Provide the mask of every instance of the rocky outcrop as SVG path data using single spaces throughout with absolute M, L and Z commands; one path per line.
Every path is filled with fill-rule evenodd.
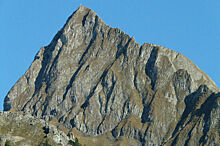
M 5 141 L 9 141 L 11 145 L 22 146 L 27 146 L 40 145 L 46 142 L 51 145 L 60 145 L 64 146 L 68 145 L 69 137 L 63 132 L 57 129 L 57 127 L 48 123 L 41 119 L 39 119 L 28 114 L 24 114 L 20 112 L 0 112 L 0 145 L 4 145 Z
M 22 111 L 44 119 L 47 121 L 55 121 L 60 124 L 62 124 L 68 129 L 75 129 L 83 134 L 91 137 L 111 134 L 113 141 L 117 142 L 122 137 L 135 140 L 134 145 L 138 144 L 147 145 L 183 144 L 187 145 L 202 144 L 214 145 L 218 143 L 219 131 L 219 90 L 213 81 L 186 57 L 179 53 L 164 47 L 152 44 L 144 44 L 140 46 L 135 40 L 117 28 L 112 28 L 107 25 L 90 9 L 80 6 L 69 18 L 64 26 L 56 35 L 49 46 L 41 48 L 27 72 L 22 76 L 9 92 L 4 101 L 4 110 L 17 111 Z M 133 146 L 133 141 L 128 143 Z

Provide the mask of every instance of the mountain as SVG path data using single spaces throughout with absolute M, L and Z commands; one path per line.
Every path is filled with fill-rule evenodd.
M 67 131 L 72 132 L 79 139 L 82 144 L 91 145 L 103 144 L 108 145 L 115 145 L 119 144 L 124 145 L 218 145 L 220 132 L 220 111 L 219 107 L 220 103 L 220 93 L 218 88 L 211 79 L 186 57 L 179 53 L 167 48 L 153 44 L 146 43 L 142 45 L 137 44 L 134 39 L 117 28 L 112 28 L 104 23 L 97 14 L 90 9 L 81 5 L 69 18 L 64 26 L 56 35 L 49 45 L 41 48 L 27 72 L 19 79 L 6 96 L 4 102 L 4 110 L 12 112 L 22 111 L 26 113 L 53 123 L 55 125 L 63 125 Z

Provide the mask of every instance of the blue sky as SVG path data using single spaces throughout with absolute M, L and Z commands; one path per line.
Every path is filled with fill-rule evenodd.
M 183 1 L 171 0 L 113 0 L 109 1 L 101 0 L 35 0 L 0 0 L 0 64 L 1 68 L 0 73 L 0 110 L 3 110 L 3 100 L 9 90 L 24 73 L 28 68 L 33 60 L 35 55 L 41 46 L 45 46 L 49 44 L 52 39 L 59 29 L 63 26 L 67 19 L 77 8 L 81 4 L 92 9 L 110 26 L 119 28 L 129 35 L 134 37 L 138 43 L 142 44 L 145 42 L 164 46 L 179 52 L 183 54 L 195 63 L 202 70 L 210 76 L 220 88 L 220 21 L 219 17 L 220 11 L 220 0 L 187 0 Z

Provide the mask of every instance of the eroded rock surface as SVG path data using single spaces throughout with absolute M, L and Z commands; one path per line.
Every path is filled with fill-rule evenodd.
M 18 111 L 22 111 L 44 119 L 48 121 L 56 121 L 63 124 L 68 129 L 74 128 L 83 133 L 89 136 L 98 136 L 111 133 L 116 142 L 121 137 L 137 140 L 136 144 L 149 145 L 176 144 L 185 145 L 192 145 L 203 144 L 214 145 L 219 144 L 220 125 L 219 120 L 219 90 L 213 81 L 194 64 L 182 54 L 161 46 L 146 43 L 141 46 L 135 42 L 135 40 L 117 28 L 112 28 L 107 25 L 90 9 L 80 6 L 69 18 L 65 25 L 57 34 L 49 45 L 41 48 L 27 72 L 20 78 L 5 98 L 4 106 L 4 110 Z
M 47 141 L 49 145 L 60 146 L 67 146 L 70 139 L 65 133 L 57 129 L 57 127 L 49 124 L 43 120 L 32 116 L 29 114 L 25 114 L 21 112 L 0 112 L 0 145 L 5 145 L 6 141 L 10 141 L 11 146 L 35 146 L 33 145 L 39 146 Z

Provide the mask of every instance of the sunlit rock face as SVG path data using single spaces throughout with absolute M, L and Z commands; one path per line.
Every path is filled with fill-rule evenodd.
M 29 114 L 25 114 L 22 112 L 4 112 L 0 111 L 0 144 L 1 146 L 5 145 L 20 146 L 32 146 L 36 145 L 43 146 L 46 140 L 49 143 L 54 146 L 67 146 L 69 140 L 75 140 L 72 138 L 70 139 L 66 134 L 58 129 L 53 125 L 49 124 L 43 120 L 39 118 L 34 117 Z M 11 144 L 7 144 L 7 140 L 9 143 Z
M 122 137 L 128 138 L 127 144 L 132 145 L 196 145 L 202 144 L 213 145 L 219 143 L 219 109 L 220 99 L 219 90 L 213 81 L 194 64 L 182 54 L 161 46 L 146 43 L 142 45 L 137 44 L 135 40 L 117 28 L 112 28 L 104 23 L 91 9 L 80 6 L 69 18 L 64 26 L 56 35 L 49 45 L 40 49 L 29 69 L 17 82 L 5 98 L 4 106 L 4 110 L 19 111 L 30 113 L 34 116 L 42 118 L 48 121 L 56 121 L 62 124 L 68 129 L 75 129 L 86 135 L 91 137 L 110 134 L 115 143 Z

